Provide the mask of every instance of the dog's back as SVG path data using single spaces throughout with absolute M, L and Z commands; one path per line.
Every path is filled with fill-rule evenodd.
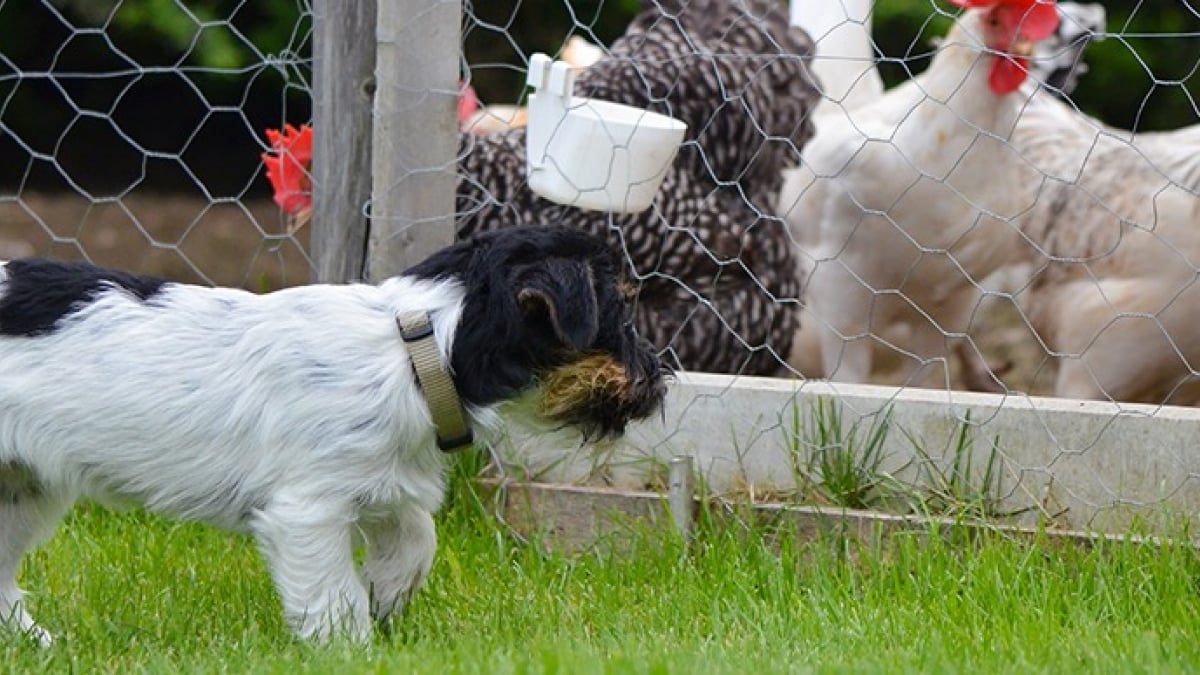
M 22 259 L 6 266 L 0 302 L 0 461 L 31 467 L 45 485 L 81 486 L 88 496 L 104 500 L 127 497 L 170 514 L 238 529 L 258 495 L 302 468 L 336 482 L 339 469 L 356 462 L 377 461 L 398 446 L 419 445 L 420 439 L 403 437 L 402 422 L 420 402 L 413 394 L 412 373 L 394 322 L 397 296 L 416 308 L 434 309 L 437 293 L 416 283 L 412 289 L 386 295 L 374 286 L 307 286 L 261 296 L 233 289 L 192 286 L 106 271 L 89 265 Z M 441 485 L 416 486 L 435 509 Z M 379 466 L 378 472 L 394 474 L 395 467 Z

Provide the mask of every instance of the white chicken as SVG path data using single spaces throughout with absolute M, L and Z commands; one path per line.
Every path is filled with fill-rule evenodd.
M 1057 396 L 1152 403 L 1200 404 L 1200 326 L 1194 319 L 1200 312 L 1200 196 L 1200 124 L 1173 131 L 1137 135 L 1109 127 L 1051 96 L 1037 95 L 1022 116 L 1013 143 L 1029 164 L 1029 190 L 1037 192 L 1037 205 L 1018 222 L 1028 242 L 1022 257 L 1033 274 L 1021 299 L 1032 328 L 1059 364 L 1053 391 Z
M 804 150 L 804 166 L 787 172 L 779 203 L 796 239 L 816 263 L 808 275 L 809 318 L 819 324 L 824 374 L 838 381 L 866 382 L 881 328 L 907 324 L 892 348 L 907 356 L 909 384 L 948 384 L 947 341 L 964 338 L 984 288 L 980 282 L 1015 256 L 1020 236 L 1012 220 L 1031 205 L 1019 186 L 1018 158 L 1007 141 L 1029 94 L 1018 89 L 1027 76 L 1026 63 L 1035 43 L 1052 35 L 1060 20 L 1052 1 L 1039 0 L 951 0 L 965 9 L 926 72 L 849 115 L 823 116 L 820 131 Z
M 879 99 L 885 90 L 875 63 L 876 56 L 870 36 L 871 16 L 873 0 L 792 0 L 790 7 L 791 24 L 804 28 L 816 45 L 816 53 L 811 59 L 811 70 L 816 75 L 824 99 L 815 111 L 818 116 L 856 109 Z
M 792 0 L 792 22 L 810 34 L 823 36 L 811 68 L 822 78 L 827 98 L 817 110 L 817 136 L 828 126 L 821 116 L 833 114 L 852 116 L 855 110 L 879 99 L 883 94 L 882 83 L 875 65 L 864 61 L 874 50 L 872 35 L 872 0 L 842 0 L 833 4 L 816 0 Z M 1055 5 L 1061 20 L 1054 36 L 1036 43 L 1030 65 L 1030 77 L 1022 86 L 1036 92 L 1035 97 L 1065 96 L 1070 94 L 1087 67 L 1081 57 L 1090 41 L 1103 39 L 1107 13 L 1101 4 L 1068 2 Z M 1011 366 L 1011 361 L 995 367 L 985 362 L 976 345 L 962 340 L 956 352 L 962 367 L 959 371 L 961 381 L 968 389 L 998 392 L 1008 391 L 998 377 Z M 820 345 L 819 322 L 806 315 L 788 358 L 789 364 L 797 372 L 809 377 L 824 376 Z M 875 346 L 873 364 L 876 369 L 894 370 L 904 358 L 886 346 L 904 338 L 896 338 L 909 329 L 903 324 L 874 327 L 881 332 Z M 1047 112 L 1061 115 L 1067 107 L 1031 103 L 1018 122 L 1015 141 L 1028 136 L 1021 133 L 1021 124 L 1042 127 Z M 1025 284 L 1019 271 L 1001 270 L 1006 288 L 1013 293 Z M 1028 182 L 1034 186 L 1041 176 L 1032 176 Z

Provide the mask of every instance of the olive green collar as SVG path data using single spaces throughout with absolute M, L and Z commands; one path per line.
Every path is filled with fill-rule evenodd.
M 427 402 L 436 430 L 438 447 L 445 452 L 453 452 L 473 444 L 473 434 L 468 422 L 464 408 L 445 364 L 442 360 L 428 313 L 418 311 L 398 314 L 396 320 L 402 337 L 408 349 L 418 386 Z

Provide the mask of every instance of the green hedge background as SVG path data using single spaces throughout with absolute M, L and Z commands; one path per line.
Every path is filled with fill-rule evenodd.
M 262 129 L 309 120 L 312 110 L 306 89 L 310 75 L 311 21 L 297 0 L 186 0 L 186 11 L 174 0 L 27 0 L 0 3 L 0 158 L 0 190 L 19 186 L 64 190 L 64 167 L 74 182 L 96 191 L 117 190 L 132 183 L 173 190 L 202 183 L 211 194 L 238 194 L 246 189 L 246 172 L 254 172 Z M 1196 97 L 1200 89 L 1200 13 L 1191 0 L 1105 0 L 1111 37 L 1090 47 L 1086 58 L 1092 68 L 1074 95 L 1081 109 L 1113 125 L 1142 130 L 1169 129 L 1200 122 Z M 484 102 L 511 103 L 519 95 L 525 56 L 535 51 L 555 52 L 572 32 L 605 43 L 621 35 L 639 0 L 477 0 L 464 6 L 464 45 L 473 83 Z M 875 39 L 887 61 L 880 68 L 890 85 L 927 66 L 931 38 L 946 31 L 950 6 L 937 0 L 878 0 L 875 12 Z M 125 71 L 119 78 L 28 78 L 28 73 Z M 145 148 L 181 155 L 181 161 L 149 164 L 128 138 Z M 287 68 L 263 62 L 264 55 L 291 54 Z M 37 159 L 36 152 L 54 156 L 53 163 Z M 146 67 L 185 70 L 152 73 Z

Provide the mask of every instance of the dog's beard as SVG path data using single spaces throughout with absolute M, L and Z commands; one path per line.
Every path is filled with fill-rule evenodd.
M 537 413 L 547 419 L 558 420 L 579 426 L 585 437 L 604 436 L 623 431 L 625 420 L 618 418 L 618 401 L 630 387 L 624 366 L 604 355 L 594 355 L 558 367 L 546 373 L 541 382 Z
M 589 354 L 575 361 L 569 362 L 543 372 L 533 386 L 502 405 L 502 414 L 508 421 L 510 430 L 522 435 L 530 435 L 559 448 L 580 447 L 586 444 L 606 446 L 624 433 L 629 422 L 648 417 L 661 410 L 666 384 L 662 377 L 643 382 L 630 380 L 625 365 L 606 354 Z
M 540 383 L 541 394 L 537 411 L 540 416 L 574 426 L 589 440 L 598 440 L 622 435 L 630 421 L 647 417 L 660 408 L 665 387 L 661 380 L 642 382 L 631 381 L 627 367 L 606 354 L 592 354 L 557 367 L 543 374 Z

